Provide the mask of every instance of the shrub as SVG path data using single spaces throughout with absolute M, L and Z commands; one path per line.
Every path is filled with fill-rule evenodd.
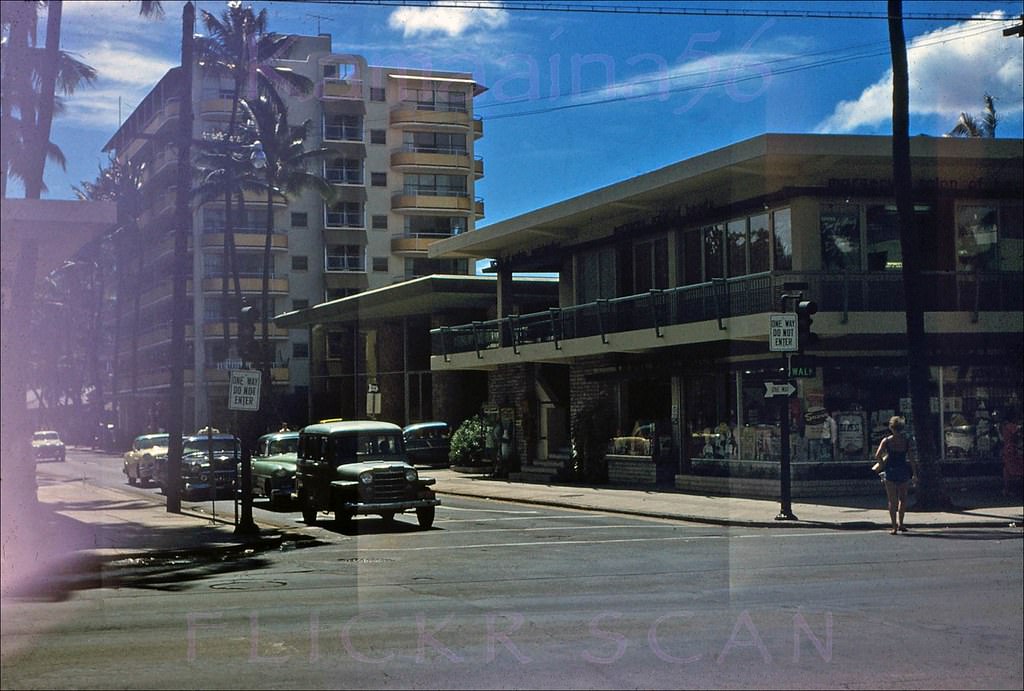
M 486 443 L 487 426 L 484 419 L 480 414 L 467 419 L 456 429 L 451 438 L 449 459 L 452 465 L 461 466 L 477 465 L 482 462 Z

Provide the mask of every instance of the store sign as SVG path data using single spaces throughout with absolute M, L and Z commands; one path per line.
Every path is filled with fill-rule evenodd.
M 769 348 L 771 352 L 795 352 L 799 350 L 799 344 L 797 322 L 797 315 L 793 313 L 770 314 L 769 341 Z

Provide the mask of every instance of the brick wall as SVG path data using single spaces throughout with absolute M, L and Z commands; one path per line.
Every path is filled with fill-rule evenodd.
M 657 481 L 657 467 L 651 458 L 639 458 L 608 455 L 608 478 L 610 484 L 631 485 L 654 485 Z
M 510 468 L 520 468 L 533 462 L 535 454 L 536 431 L 535 388 L 535 372 L 533 363 L 503 365 L 488 373 L 488 402 L 494 406 L 514 409 L 514 446 L 510 463 Z

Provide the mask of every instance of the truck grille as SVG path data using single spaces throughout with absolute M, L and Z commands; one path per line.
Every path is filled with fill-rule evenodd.
M 379 469 L 373 471 L 373 498 L 378 501 L 397 500 L 404 499 L 406 494 L 405 468 Z

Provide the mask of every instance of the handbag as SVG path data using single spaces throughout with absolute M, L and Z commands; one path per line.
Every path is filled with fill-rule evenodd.
M 884 472 L 888 457 L 886 455 L 882 460 L 875 463 L 871 466 L 871 470 L 877 474 Z

